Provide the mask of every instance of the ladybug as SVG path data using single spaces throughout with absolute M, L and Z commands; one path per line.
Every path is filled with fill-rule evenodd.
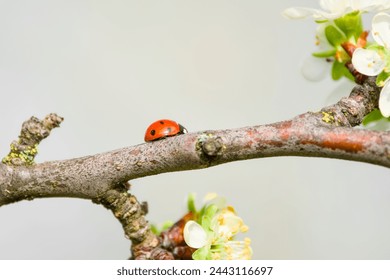
M 174 121 L 166 119 L 162 119 L 152 123 L 147 129 L 144 138 L 145 142 L 149 142 L 162 139 L 166 137 L 168 137 L 187 133 L 187 130 L 181 125 Z

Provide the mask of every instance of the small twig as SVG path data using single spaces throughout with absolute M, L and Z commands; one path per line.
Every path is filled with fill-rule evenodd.
M 34 159 L 38 152 L 37 148 L 39 144 L 44 138 L 48 137 L 50 133 L 53 128 L 58 127 L 63 120 L 63 118 L 53 113 L 48 115 L 42 120 L 37 119 L 36 117 L 32 117 L 28 120 L 23 123 L 21 131 L 19 137 L 17 141 L 13 141 L 10 146 L 11 148 L 10 152 L 7 156 L 3 158 L 2 162 L 5 164 L 17 166 L 24 165 L 30 165 L 34 164 Z

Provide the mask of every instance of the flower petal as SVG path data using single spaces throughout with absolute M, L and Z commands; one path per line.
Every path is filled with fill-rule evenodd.
M 302 7 L 293 7 L 287 9 L 282 12 L 282 15 L 288 19 L 301 19 L 309 17 L 312 17 L 317 20 L 334 19 L 340 16 L 340 14 L 333 14 L 322 11 L 317 9 Z
M 389 117 L 390 115 L 390 80 L 388 79 L 385 83 L 385 84 L 381 91 L 379 101 L 379 108 L 381 112 L 381 114 L 385 117 Z
M 360 48 L 358 48 L 354 51 L 353 55 L 352 60 L 353 65 L 357 71 L 365 75 L 370 76 L 375 76 L 382 72 L 385 66 L 385 63 L 377 52 L 373 50 L 368 50 Z
M 385 47 L 386 48 L 390 48 L 390 15 L 389 15 L 385 13 L 379 13 L 373 18 L 372 23 L 372 35 L 375 41 L 380 45 Z
M 316 29 L 316 44 L 319 48 L 320 51 L 327 50 L 333 47 L 331 45 L 328 41 L 326 37 L 325 30 L 329 24 L 327 23 L 321 23 L 320 25 L 319 23 Z
M 204 200 L 205 202 L 210 201 L 218 197 L 217 193 L 213 192 L 214 193 L 207 193 L 205 197 L 204 196 Z
M 332 13 L 337 13 L 341 15 L 346 13 L 348 12 L 347 10 L 349 7 L 349 0 L 320 0 L 320 4 L 321 8 Z
M 310 17 L 312 17 L 316 20 L 331 20 L 339 18 L 349 13 L 356 11 L 366 12 L 371 11 L 382 11 L 390 8 L 390 0 L 320 0 L 320 5 L 323 10 L 316 9 L 303 7 L 294 7 L 286 9 L 282 14 L 289 19 L 300 19 Z
M 360 0 L 359 3 L 362 8 L 363 6 L 362 10 L 367 11 L 371 11 L 375 10 L 380 11 L 386 10 L 390 8 L 390 1 L 388 0 Z
M 222 209 L 222 208 L 226 207 L 226 199 L 223 197 L 217 195 L 217 193 L 209 193 L 205 195 L 204 202 L 210 205 L 212 204 L 216 206 L 218 209 Z
M 194 221 L 188 221 L 185 226 L 183 231 L 184 239 L 187 245 L 193 248 L 200 248 L 206 245 L 208 241 L 207 236 L 207 234 L 201 225 L 200 225 Z
M 302 7 L 293 7 L 285 9 L 282 13 L 282 15 L 288 19 L 300 19 L 309 17 L 313 15 L 315 11 L 314 9 Z

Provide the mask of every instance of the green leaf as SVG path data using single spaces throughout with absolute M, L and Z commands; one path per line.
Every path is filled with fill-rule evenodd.
M 328 41 L 332 46 L 336 47 L 342 45 L 340 44 L 346 41 L 346 36 L 335 27 L 332 25 L 330 25 L 325 28 L 325 35 Z
M 384 71 L 383 71 L 377 76 L 376 80 L 376 84 L 380 87 L 383 87 L 386 80 L 390 77 L 390 73 L 388 73 Z
M 195 200 L 195 195 L 194 193 L 190 193 L 188 196 L 187 203 L 187 207 L 188 211 L 193 213 L 197 213 L 196 209 Z
M 161 227 L 160 229 L 157 225 L 153 224 L 151 226 L 151 231 L 156 235 L 160 235 L 161 233 L 162 232 L 172 227 L 174 223 L 172 221 L 168 220 L 169 221 L 165 221 Z
M 311 54 L 314 56 L 320 58 L 334 57 L 334 56 L 336 53 L 336 49 L 332 49 L 330 50 L 325 51 L 321 52 L 317 52 Z
M 212 221 L 215 215 L 219 208 L 214 205 L 209 205 L 206 209 L 202 218 L 202 220 L 201 224 L 204 230 L 205 229 L 207 231 L 212 231 Z
M 200 224 L 202 223 L 202 219 L 204 215 L 206 208 L 206 204 L 205 207 L 204 205 L 198 213 L 197 218 L 196 216 L 196 221 Z
M 332 66 L 332 79 L 334 80 L 338 80 L 343 77 L 345 77 L 353 81 L 354 81 L 354 77 L 353 76 L 346 67 L 344 63 L 341 63 L 337 61 L 335 61 Z
M 379 109 L 374 109 L 372 112 L 365 116 L 362 122 L 363 125 L 366 126 L 370 123 L 378 121 L 383 118 L 384 118 L 381 113 Z
M 218 211 L 219 210 L 218 206 L 214 205 L 216 204 L 212 204 L 208 206 L 207 206 L 205 211 L 204 216 L 207 216 L 211 218 L 215 216 L 215 215 Z
M 343 73 L 344 77 L 345 77 L 355 83 L 355 78 L 348 69 L 344 66 L 344 71 Z
M 205 214 L 202 218 L 201 224 L 203 229 L 207 232 L 211 231 L 212 218 L 206 215 Z
M 335 61 L 332 66 L 332 79 L 335 80 L 339 80 L 344 75 L 343 72 L 344 72 L 343 68 L 345 68 L 344 64 L 341 63 L 337 61 Z
M 192 256 L 193 260 L 210 260 L 211 258 L 211 253 L 210 248 L 209 246 L 205 246 L 201 248 L 200 248 L 193 253 Z
M 173 226 L 174 224 L 174 222 L 169 220 L 167 221 L 166 221 L 163 223 L 161 231 L 163 231 L 167 230 Z
M 349 38 L 353 37 L 357 39 L 363 31 L 363 27 L 361 14 L 359 11 L 355 11 L 335 20 L 334 21 L 337 27 Z
M 158 235 L 161 233 L 161 232 L 156 225 L 152 224 L 150 228 L 153 234 Z
M 322 20 L 315 20 L 316 23 L 319 24 L 325 23 L 329 21 L 330 20 L 324 19 Z

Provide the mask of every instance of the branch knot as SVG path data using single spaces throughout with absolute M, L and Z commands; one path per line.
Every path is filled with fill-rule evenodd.
M 203 134 L 199 136 L 199 137 L 196 144 L 196 149 L 201 158 L 207 159 L 208 160 L 213 159 L 223 154 L 225 147 L 224 145 L 221 137 L 216 136 L 212 134 Z

